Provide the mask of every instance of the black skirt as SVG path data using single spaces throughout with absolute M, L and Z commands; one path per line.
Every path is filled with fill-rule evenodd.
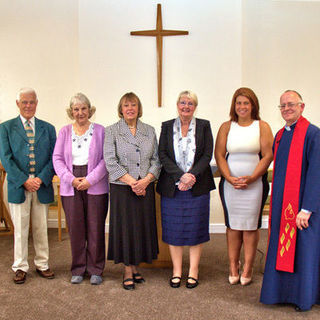
M 115 263 L 123 263 L 126 265 L 137 265 L 142 262 L 148 263 L 152 263 L 152 260 L 156 259 L 159 252 L 158 245 L 155 204 L 154 182 L 147 187 L 145 196 L 137 196 L 128 185 L 119 185 L 110 183 L 110 222 L 109 231 L 108 260 L 114 260 Z

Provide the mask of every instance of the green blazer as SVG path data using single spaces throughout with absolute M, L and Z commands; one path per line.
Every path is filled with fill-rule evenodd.
M 16 118 L 12 119 L 0 124 L 0 158 L 3 166 L 7 173 L 8 189 L 8 202 L 13 203 L 23 203 L 25 200 L 25 190 L 23 186 L 24 182 L 29 178 L 29 142 L 23 125 L 20 116 Z M 43 182 L 37 193 L 39 201 L 44 204 L 49 203 L 54 201 L 54 194 L 52 184 L 52 180 L 54 173 L 52 161 L 52 155 L 56 139 L 56 134 L 54 126 L 44 121 L 35 118 L 35 153 L 36 167 L 35 176 L 40 178 Z

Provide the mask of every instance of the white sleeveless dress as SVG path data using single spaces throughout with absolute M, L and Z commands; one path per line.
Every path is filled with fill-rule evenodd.
M 248 185 L 247 189 L 235 189 L 230 183 L 225 180 L 223 186 L 224 201 L 225 209 L 226 225 L 232 229 L 237 230 L 255 230 L 258 228 L 263 192 L 263 186 L 262 179 L 260 176 L 256 181 Z M 259 155 L 260 151 L 260 134 L 259 121 L 255 120 L 250 126 L 245 127 L 241 126 L 236 122 L 232 122 L 230 128 L 227 140 L 227 147 L 228 156 L 227 161 L 231 175 L 235 177 L 251 175 L 256 167 L 260 159 Z

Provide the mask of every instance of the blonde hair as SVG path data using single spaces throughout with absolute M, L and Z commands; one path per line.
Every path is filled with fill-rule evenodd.
M 177 100 L 177 104 L 178 104 L 181 98 L 181 97 L 185 96 L 189 98 L 190 99 L 192 99 L 195 105 L 196 108 L 198 104 L 198 99 L 196 94 L 193 92 L 189 90 L 184 90 L 186 91 L 182 91 L 179 95 Z

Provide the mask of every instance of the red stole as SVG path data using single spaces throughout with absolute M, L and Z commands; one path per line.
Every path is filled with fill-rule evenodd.
M 306 133 L 310 122 L 301 116 L 298 120 L 295 127 L 290 147 L 287 165 L 285 181 L 283 193 L 283 197 L 280 228 L 278 246 L 276 266 L 276 270 L 294 273 L 294 262 L 296 242 L 297 227 L 296 226 L 296 217 L 299 211 L 299 199 L 303 150 Z M 274 150 L 274 169 L 278 147 L 283 133 L 285 129 L 283 128 L 277 133 Z M 273 178 L 272 181 L 272 187 L 269 218 L 269 233 L 270 231 L 272 210 Z M 273 177 L 274 179 L 275 169 L 273 171 Z

